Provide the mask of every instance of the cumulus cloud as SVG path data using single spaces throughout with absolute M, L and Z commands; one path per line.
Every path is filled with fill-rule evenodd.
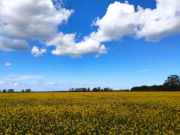
M 74 58 L 79 57 L 80 57 L 85 54 L 92 53 L 96 53 L 98 55 L 102 53 L 106 53 L 106 49 L 104 45 L 100 45 L 100 42 L 99 42 L 95 40 L 90 38 L 91 37 L 86 37 L 83 42 L 77 43 L 75 41 L 75 34 L 67 34 L 59 33 L 56 37 L 48 42 L 47 43 L 48 46 L 52 45 L 56 46 L 56 50 L 53 50 L 52 53 L 53 54 L 62 56 L 67 55 Z
M 92 33 L 92 37 L 93 37 L 102 42 L 121 39 L 123 37 L 128 35 L 132 36 L 136 38 L 140 38 L 145 37 L 146 41 L 158 41 L 164 37 L 175 34 L 180 33 L 180 1 L 178 0 L 157 0 L 156 9 L 143 9 L 142 7 L 138 6 L 138 10 L 136 13 L 135 8 L 133 5 L 128 4 L 128 2 L 125 3 L 117 2 L 110 4 L 105 15 L 101 19 L 97 18 L 97 21 L 92 24 L 98 26 L 98 31 Z
M 66 22 L 73 11 L 72 10 L 68 10 L 64 8 L 56 8 L 51 0 L 26 0 L 28 1 L 20 0 L 1 0 L 0 3 L 0 50 L 10 51 L 15 50 L 26 50 L 27 48 L 27 43 L 24 41 L 31 40 L 46 40 L 52 38 L 57 33 L 58 29 L 57 27 L 64 22 Z
M 5 82 L 0 80 L 0 85 L 4 85 L 5 83 Z
M 7 51 L 12 51 L 19 50 L 19 51 L 23 50 L 27 50 L 28 49 L 28 45 L 25 41 L 17 39 L 12 39 L 5 37 L 4 37 L 0 35 L 0 50 Z
M 40 49 L 36 46 L 34 46 L 31 51 L 32 54 L 37 57 L 40 56 L 48 50 L 44 49 L 38 50 Z
M 10 66 L 13 65 L 9 62 L 6 62 L 5 65 L 6 66 Z
M 97 19 L 92 25 L 98 26 L 98 30 L 93 32 L 88 36 L 84 37 L 84 40 L 78 43 L 75 42 L 75 34 L 66 34 L 60 33 L 55 37 L 48 42 L 47 41 L 47 45 L 53 45 L 57 48 L 51 52 L 53 54 L 62 56 L 67 55 L 71 57 L 80 57 L 85 54 L 92 53 L 96 53 L 98 57 L 101 53 L 106 53 L 107 51 L 106 47 L 101 43 L 104 42 L 121 39 L 125 36 L 131 36 L 137 39 L 145 37 L 146 41 L 158 41 L 164 37 L 175 34 L 180 33 L 180 0 L 157 0 L 156 9 L 144 9 L 139 6 L 137 12 L 135 11 L 135 7 L 127 2 L 123 3 L 117 1 L 109 5 L 105 14 L 101 19 L 97 18 Z

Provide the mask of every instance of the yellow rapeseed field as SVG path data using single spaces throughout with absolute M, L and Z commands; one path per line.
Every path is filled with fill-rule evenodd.
M 72 93 L 0 93 L 0 135 L 18 135 L 25 134 L 42 135 L 51 134 L 49 135 L 60 134 L 58 135 L 67 134 L 97 134 L 114 135 L 118 134 L 129 135 L 133 134 L 138 135 L 143 135 L 147 134 L 152 135 L 165 134 L 169 135 L 172 134 L 180 134 L 180 92 L 78 92 Z

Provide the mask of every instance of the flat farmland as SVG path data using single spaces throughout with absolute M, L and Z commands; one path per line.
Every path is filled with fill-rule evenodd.
M 70 92 L 66 93 L 0 93 L 0 134 L 14 135 L 25 134 L 41 135 L 50 134 L 85 134 L 121 134 L 128 135 L 135 134 L 139 135 L 150 134 L 180 134 L 180 92 Z

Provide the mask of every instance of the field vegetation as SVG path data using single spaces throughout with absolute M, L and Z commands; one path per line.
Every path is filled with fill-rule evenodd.
M 180 92 L 74 92 L 68 93 L 0 93 L 0 134 L 2 135 L 7 134 L 17 135 L 24 134 L 42 135 L 49 134 L 93 134 L 121 134 L 128 135 L 135 134 L 139 135 L 150 134 L 156 135 L 157 134 L 180 134 Z

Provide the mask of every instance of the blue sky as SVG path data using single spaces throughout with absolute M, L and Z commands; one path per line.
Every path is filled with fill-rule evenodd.
M 51 0 L 40 0 L 35 4 L 35 0 L 29 0 L 27 3 L 22 0 L 15 0 L 10 4 L 11 0 L 1 0 L 0 7 L 4 10 L 0 10 L 0 89 L 7 88 L 13 88 L 18 91 L 23 89 L 30 88 L 34 91 L 65 90 L 74 87 L 110 87 L 114 89 L 122 89 L 130 88 L 134 86 L 145 85 L 158 85 L 163 84 L 167 76 L 174 74 L 180 75 L 180 11 L 178 7 L 180 4 L 179 0 L 157 0 L 157 4 L 155 0 L 130 0 L 126 2 L 122 0 L 117 1 L 113 0 L 80 0 L 76 1 L 70 0 L 53 0 L 53 5 Z M 142 8 L 137 8 L 139 6 Z

